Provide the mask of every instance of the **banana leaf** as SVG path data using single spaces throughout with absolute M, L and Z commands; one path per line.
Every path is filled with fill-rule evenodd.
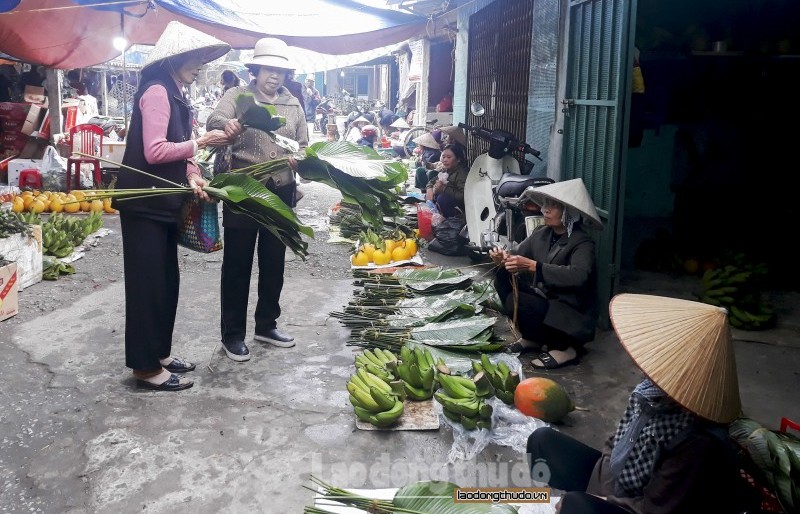
M 239 123 L 244 127 L 250 127 L 271 133 L 275 131 L 286 124 L 286 120 L 284 116 L 279 116 L 274 105 L 268 104 L 260 104 L 256 103 L 253 93 L 241 93 L 236 97 L 237 110 L 243 113 L 238 119 Z
M 422 294 L 443 294 L 452 291 L 466 288 L 471 282 L 471 278 L 475 276 L 478 272 L 474 270 L 464 273 L 457 270 L 447 269 L 441 268 L 430 268 L 418 270 L 411 269 L 405 270 L 399 270 L 393 274 L 399 280 L 400 284 L 404 285 L 415 292 Z
M 495 318 L 486 316 L 479 315 L 470 318 L 436 323 L 430 323 L 422 327 L 414 328 L 411 332 L 412 338 L 416 340 L 437 341 L 460 344 L 478 337 L 495 324 Z
M 506 504 L 479 503 L 454 503 L 454 492 L 459 486 L 453 483 L 446 482 L 426 481 L 410 484 L 399 489 L 392 500 L 393 505 L 402 509 L 409 509 L 403 512 L 415 512 L 427 514 L 517 514 L 518 510 L 514 507 Z
M 304 179 L 326 184 L 341 191 L 345 203 L 360 205 L 365 220 L 374 227 L 380 227 L 384 216 L 398 216 L 403 214 L 401 203 L 393 188 L 407 180 L 407 172 L 402 163 L 384 158 L 372 149 L 346 142 L 317 142 L 306 148 L 305 157 L 297 161 L 297 173 Z
M 303 258 L 308 255 L 307 249 L 308 245 L 302 238 L 301 233 L 314 238 L 313 229 L 301 223 L 292 209 L 287 206 L 281 199 L 256 180 L 247 175 L 234 173 L 226 173 L 215 176 L 206 188 L 207 192 L 216 198 L 223 200 L 231 210 L 249 216 L 267 229 L 295 253 Z

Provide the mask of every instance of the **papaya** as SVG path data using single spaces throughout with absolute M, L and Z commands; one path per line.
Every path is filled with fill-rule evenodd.
M 553 380 L 541 377 L 532 377 L 521 381 L 514 392 L 514 405 L 523 414 L 540 419 L 548 423 L 558 423 L 568 414 L 574 410 L 575 406 L 573 401 L 565 389 L 559 384 Z

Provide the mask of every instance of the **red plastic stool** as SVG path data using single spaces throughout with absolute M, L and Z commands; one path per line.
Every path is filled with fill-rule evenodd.
M 42 180 L 40 171 L 37 169 L 25 169 L 21 170 L 19 178 L 19 188 L 27 188 L 42 189 Z

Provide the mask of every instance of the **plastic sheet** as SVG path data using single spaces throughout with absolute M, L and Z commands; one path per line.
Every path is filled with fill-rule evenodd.
M 472 460 L 486 448 L 489 444 L 510 447 L 522 454 L 527 453 L 527 440 L 530 434 L 538 428 L 549 426 L 546 422 L 521 413 L 513 406 L 507 405 L 495 397 L 491 397 L 485 401 L 493 406 L 492 423 L 492 430 L 483 429 L 467 430 L 460 424 L 451 421 L 443 415 L 441 404 L 434 400 L 434 410 L 440 417 L 441 423 L 453 430 L 453 443 L 448 454 L 448 463 L 453 463 L 460 460 Z M 525 379 L 520 362 L 516 354 L 500 353 L 502 354 L 487 354 L 492 362 L 496 364 L 502 361 L 508 365 L 511 371 L 518 373 L 521 380 Z

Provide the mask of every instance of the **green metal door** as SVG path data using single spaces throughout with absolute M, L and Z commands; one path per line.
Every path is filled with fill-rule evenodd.
M 581 177 L 589 191 L 605 227 L 595 234 L 597 243 L 598 287 L 602 328 L 609 328 L 607 305 L 618 286 L 623 206 L 624 168 L 625 148 L 627 144 L 627 118 L 625 110 L 630 93 L 630 67 L 635 14 L 636 0 L 570 0 L 566 34 L 566 71 L 562 102 L 563 130 L 562 181 Z

